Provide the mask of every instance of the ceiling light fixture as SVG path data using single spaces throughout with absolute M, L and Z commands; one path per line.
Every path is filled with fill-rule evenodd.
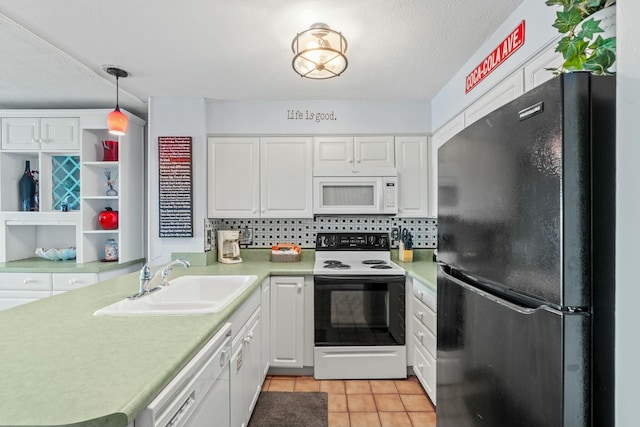
M 114 67 L 109 67 L 104 71 L 116 77 L 116 106 L 114 110 L 107 115 L 107 125 L 109 133 L 120 136 L 125 135 L 128 124 L 128 119 L 126 115 L 120 111 L 119 106 L 119 83 L 118 85 L 119 78 L 125 78 L 129 75 L 127 71 Z
M 292 43 L 292 48 L 294 55 L 292 63 L 293 69 L 302 77 L 313 79 L 326 79 L 339 76 L 344 72 L 347 67 L 348 63 L 345 53 L 347 49 L 347 42 L 344 36 L 339 32 L 330 29 L 327 24 L 321 23 L 316 23 L 311 26 L 309 30 L 297 34 Z

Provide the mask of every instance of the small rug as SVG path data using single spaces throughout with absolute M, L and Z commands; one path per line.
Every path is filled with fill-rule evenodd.
M 319 392 L 261 392 L 250 420 L 248 427 L 328 427 L 328 397 L 327 393 Z

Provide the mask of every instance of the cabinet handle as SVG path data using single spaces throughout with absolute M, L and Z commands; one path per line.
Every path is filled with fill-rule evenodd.
M 418 311 L 418 315 L 421 321 L 422 320 L 423 320 L 424 313 L 422 311 Z
M 80 282 L 76 279 L 70 279 L 68 283 L 72 285 L 74 284 L 78 284 L 76 283 Z
M 27 279 L 29 278 L 23 280 L 23 284 L 26 284 L 33 283 L 33 280 L 31 279 Z
M 297 285 L 298 294 L 299 293 L 303 292 L 302 291 L 302 285 L 301 284 Z
M 418 294 L 419 299 L 422 300 L 423 296 L 423 292 L 421 291 L 419 291 Z
M 422 332 L 418 332 L 418 335 L 420 342 L 423 342 L 424 334 Z
M 424 367 L 424 365 L 420 363 L 418 363 L 418 367 L 420 371 L 422 371 Z
M 221 351 L 220 362 L 220 366 L 224 366 L 226 364 L 227 360 L 227 350 L 223 350 Z

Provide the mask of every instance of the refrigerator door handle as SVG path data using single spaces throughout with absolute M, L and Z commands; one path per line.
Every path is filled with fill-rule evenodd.
M 440 269 L 440 273 L 448 280 L 470 291 L 512 310 L 525 315 L 532 314 L 541 309 L 557 314 L 561 315 L 562 312 L 546 305 L 542 305 L 536 308 L 531 308 L 522 306 L 506 300 L 468 284 L 463 281 L 452 276 L 442 269 Z

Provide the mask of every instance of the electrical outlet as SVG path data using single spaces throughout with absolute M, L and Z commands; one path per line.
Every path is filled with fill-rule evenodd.
M 251 245 L 253 242 L 253 230 L 254 229 L 250 228 L 239 229 L 240 233 L 240 244 L 247 245 Z
M 392 228 L 391 232 L 391 236 L 393 240 L 399 240 L 399 228 Z

